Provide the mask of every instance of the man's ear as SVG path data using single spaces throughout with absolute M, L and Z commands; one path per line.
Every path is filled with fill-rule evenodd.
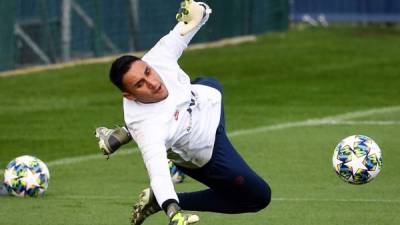
M 123 97 L 124 97 L 130 100 L 135 101 L 136 99 L 136 97 L 130 93 L 126 92 L 122 92 Z

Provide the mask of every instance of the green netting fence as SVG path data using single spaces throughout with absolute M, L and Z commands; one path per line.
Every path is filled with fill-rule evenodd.
M 176 0 L 10 0 L 0 0 L 0 13 L 1 17 L 0 32 L 0 71 L 8 70 L 35 65 L 58 63 L 77 59 L 103 56 L 107 55 L 149 49 L 163 35 L 169 31 L 175 23 L 175 14 L 179 6 L 180 1 Z M 288 15 L 289 5 L 287 0 L 204 0 L 212 7 L 214 12 L 207 25 L 195 38 L 194 42 L 205 42 L 230 37 L 284 30 L 288 27 Z

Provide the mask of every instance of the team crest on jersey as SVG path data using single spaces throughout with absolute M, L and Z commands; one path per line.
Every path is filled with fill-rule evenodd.
M 176 121 L 178 120 L 179 116 L 179 110 L 176 110 L 175 114 L 174 112 L 174 117 Z

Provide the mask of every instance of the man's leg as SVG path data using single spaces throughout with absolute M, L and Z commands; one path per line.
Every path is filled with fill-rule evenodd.
M 226 135 L 223 104 L 222 102 L 221 109 L 221 116 L 219 125 L 217 129 L 212 158 L 205 166 L 199 169 L 190 169 L 179 167 L 184 173 L 210 187 L 211 188 L 197 192 L 183 193 L 178 193 L 181 209 L 195 211 L 205 211 L 225 213 L 236 213 L 253 212 L 258 211 L 264 208 L 270 203 L 271 197 L 271 190 L 268 184 L 252 170 L 234 148 Z M 208 86 L 218 89 L 223 95 L 223 90 L 218 81 L 212 78 L 199 78 L 191 82 L 194 84 L 199 84 Z
M 224 213 L 233 213 L 256 212 L 266 207 L 269 203 L 271 199 L 271 190 L 268 184 L 252 170 L 235 150 L 228 139 L 223 129 L 217 130 L 217 139 L 215 143 L 214 152 L 211 160 L 203 168 L 192 170 L 193 169 L 180 168 L 184 173 L 205 184 L 210 188 L 202 191 L 186 193 L 178 193 L 181 209 L 193 211 L 206 211 Z

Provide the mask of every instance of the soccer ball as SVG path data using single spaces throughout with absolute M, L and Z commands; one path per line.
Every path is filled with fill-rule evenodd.
M 176 184 L 181 183 L 183 182 L 185 178 L 185 174 L 177 168 L 175 164 L 171 161 L 169 161 L 168 164 L 169 164 L 169 168 L 172 181 Z
M 375 178 L 379 173 L 383 164 L 382 154 L 380 149 L 373 139 L 363 135 L 354 135 L 346 138 L 341 141 L 335 148 L 332 160 L 333 167 L 339 177 L 345 181 L 352 184 L 364 184 L 369 182 Z
M 49 171 L 46 165 L 41 160 L 37 158 L 32 156 L 24 155 L 17 158 L 13 160 L 8 164 L 4 173 L 4 183 L 9 193 L 15 196 L 22 197 L 28 196 L 33 197 L 42 196 L 47 189 L 50 177 Z

